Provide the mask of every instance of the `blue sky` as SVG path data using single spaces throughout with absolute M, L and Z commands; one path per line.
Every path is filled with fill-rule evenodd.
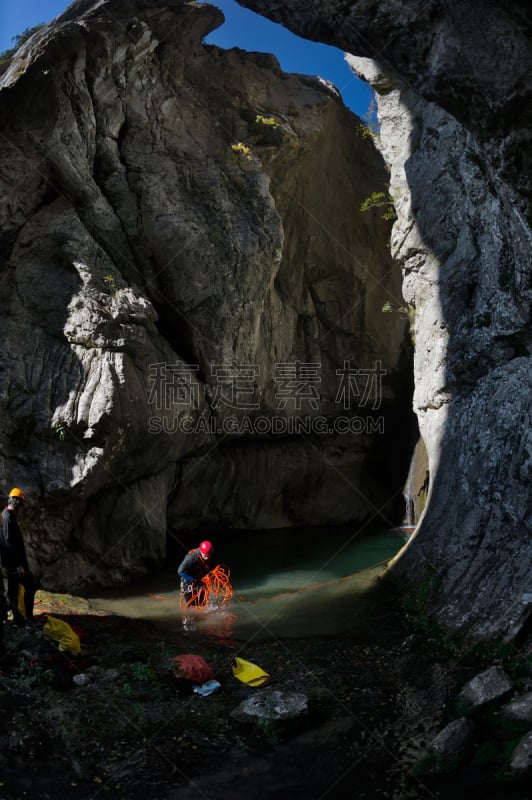
M 206 41 L 226 48 L 237 46 L 243 49 L 275 53 L 284 71 L 320 76 L 334 83 L 341 93 L 346 104 L 360 116 L 365 114 L 373 96 L 369 87 L 353 75 L 345 63 L 342 52 L 332 47 L 307 41 L 295 36 L 285 29 L 241 7 L 233 0 L 217 0 L 211 3 L 222 9 L 227 23 L 207 37 Z M 69 6 L 69 0 L 0 0 L 0 52 L 12 46 L 12 37 L 37 24 L 50 21 Z

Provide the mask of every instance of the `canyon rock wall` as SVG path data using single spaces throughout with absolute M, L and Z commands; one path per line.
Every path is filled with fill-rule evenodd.
M 3 493 L 20 484 L 28 493 L 23 525 L 33 563 L 46 588 L 70 590 L 120 582 L 162 561 L 168 528 L 194 527 L 209 522 L 256 528 L 302 524 L 331 524 L 396 512 L 406 465 L 389 465 L 390 450 L 408 451 L 408 431 L 399 421 L 408 413 L 409 351 L 404 319 L 381 313 L 385 302 L 401 303 L 400 274 L 389 253 L 390 224 L 359 209 L 365 197 L 386 187 L 387 170 L 373 143 L 357 134 L 357 122 L 332 89 L 317 79 L 283 74 L 274 57 L 203 45 L 202 38 L 223 20 L 219 10 L 190 2 L 79 1 L 24 44 L 0 75 L 1 178 L 0 237 L 3 345 L 0 372 L 0 484 Z M 294 417 L 314 426 L 303 433 L 285 426 Z
M 532 557 L 532 435 L 530 398 L 532 394 L 532 302 L 531 237 L 529 224 L 531 87 L 530 26 L 522 3 L 409 3 L 395 0 L 373 3 L 310 2 L 281 5 L 264 0 L 241 3 L 282 22 L 299 34 L 344 48 L 353 69 L 371 83 L 377 94 L 381 127 L 379 145 L 390 167 L 390 191 L 397 213 L 392 238 L 392 252 L 403 270 L 403 294 L 415 313 L 415 409 L 428 454 L 430 473 L 429 502 L 415 536 L 393 564 L 391 574 L 431 586 L 433 603 L 426 610 L 437 621 L 469 638 L 520 636 L 531 619 L 530 565 Z

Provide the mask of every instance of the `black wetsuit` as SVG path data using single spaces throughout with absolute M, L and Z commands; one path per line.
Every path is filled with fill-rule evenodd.
M 20 585 L 24 585 L 24 600 L 25 614 L 28 621 L 32 622 L 34 600 L 36 588 L 29 568 L 23 539 L 19 524 L 14 510 L 8 507 L 2 513 L 0 531 L 0 555 L 3 567 L 6 571 L 8 580 L 7 596 L 10 607 L 13 613 L 13 622 L 20 624 L 25 620 L 18 609 L 18 594 Z M 24 575 L 19 574 L 19 566 L 24 570 Z
M 209 559 L 204 559 L 201 554 L 199 548 L 197 548 L 188 552 L 178 568 L 177 572 L 181 580 L 181 592 L 185 596 L 194 589 L 194 584 L 200 584 L 202 579 L 209 571 Z

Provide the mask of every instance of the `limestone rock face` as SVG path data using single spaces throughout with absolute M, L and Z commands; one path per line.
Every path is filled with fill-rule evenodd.
M 263 0 L 247 0 L 242 4 L 264 13 L 302 35 L 338 46 L 349 52 L 349 64 L 376 90 L 381 127 L 380 147 L 390 167 L 390 189 L 397 215 L 392 237 L 392 251 L 404 273 L 403 293 L 415 314 L 415 409 L 428 454 L 430 475 L 429 501 L 417 533 L 393 566 L 393 573 L 418 581 L 431 576 L 438 593 L 433 609 L 439 621 L 470 636 L 516 636 L 530 617 L 530 564 L 532 556 L 532 430 L 530 414 L 532 337 L 531 332 L 532 284 L 530 264 L 531 238 L 526 212 L 530 191 L 531 56 L 521 3 L 417 3 L 392 0 L 377 3 L 297 2 L 285 5 Z
M 530 101 L 530 28 L 523 2 L 515 0 L 502 3 L 486 0 L 473 4 L 465 0 L 456 0 L 450 5 L 438 0 L 381 0 L 377 3 L 368 2 L 344 3 L 339 0 L 296 0 L 289 3 L 279 3 L 274 0 L 239 0 L 240 4 L 280 22 L 301 36 L 336 46 L 351 54 L 373 60 L 383 75 L 401 77 L 404 84 L 428 101 L 436 103 L 464 126 L 482 146 L 483 158 L 489 161 L 490 168 L 526 196 L 532 191 L 531 159 L 529 136 L 532 113 Z
M 3 167 L 0 197 L 0 235 L 3 341 L 0 381 L 0 485 L 3 493 L 20 484 L 29 494 L 24 523 L 30 552 L 46 587 L 64 590 L 120 581 L 162 560 L 168 526 L 195 526 L 206 520 L 256 528 L 294 524 L 343 522 L 393 508 L 388 500 L 400 487 L 399 477 L 386 466 L 388 446 L 405 436 L 397 421 L 407 382 L 408 353 L 404 320 L 380 313 L 386 300 L 400 301 L 400 275 L 389 254 L 390 224 L 358 211 L 363 198 L 385 186 L 387 171 L 374 145 L 356 134 L 356 121 L 332 90 L 316 79 L 284 75 L 273 57 L 202 45 L 202 37 L 223 20 L 220 11 L 202 4 L 125 0 L 77 1 L 54 23 L 41 29 L 21 48 L 0 77 L 0 155 Z M 286 429 L 286 419 L 295 416 L 316 426 L 302 433 Z M 366 370 L 353 397 L 352 370 Z M 355 419 L 355 427 L 335 427 L 336 418 Z M 360 395 L 379 379 L 370 399 Z M 275 416 L 280 431 L 270 429 Z
M 529 590 L 530 537 L 526 533 L 530 520 L 531 435 L 529 398 L 532 387 L 529 350 L 531 343 L 529 320 L 532 296 L 528 258 L 531 236 L 518 209 L 516 194 L 509 185 L 494 181 L 482 168 L 482 151 L 469 132 L 438 106 L 427 102 L 404 87 L 388 83 L 386 91 L 378 95 L 382 130 L 383 152 L 391 165 L 391 185 L 398 217 L 392 236 L 392 250 L 404 272 L 403 296 L 415 310 L 414 406 L 429 457 L 430 487 L 429 502 L 415 538 L 394 569 L 415 579 L 432 571 L 440 585 L 439 618 L 454 627 L 470 626 L 483 635 L 518 632 L 530 609 L 521 602 Z M 374 79 L 374 67 L 364 59 L 351 59 L 358 72 Z

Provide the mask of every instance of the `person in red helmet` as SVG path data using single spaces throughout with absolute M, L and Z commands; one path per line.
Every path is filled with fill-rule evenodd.
M 213 544 L 209 541 L 205 540 L 200 543 L 198 548 L 190 550 L 186 555 L 179 566 L 177 572 L 181 580 L 181 592 L 187 604 L 192 594 L 201 588 L 201 579 L 209 572 L 211 560 L 213 553 Z
M 8 603 L 13 615 L 13 624 L 18 626 L 31 625 L 33 618 L 33 607 L 36 588 L 32 574 L 29 568 L 22 534 L 17 517 L 26 500 L 25 492 L 18 488 L 13 488 L 9 494 L 7 507 L 2 511 L 0 530 L 0 554 L 2 565 L 6 572 L 8 581 L 7 594 Z M 18 609 L 18 597 L 20 584 L 24 587 L 24 602 L 25 618 Z

